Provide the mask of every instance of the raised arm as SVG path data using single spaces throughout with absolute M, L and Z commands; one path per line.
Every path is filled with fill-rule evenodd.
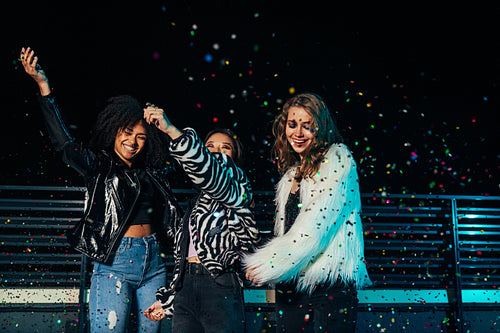
M 31 76 L 35 81 L 38 85 L 40 92 L 42 96 L 46 96 L 50 94 L 51 90 L 47 76 L 38 63 L 38 57 L 34 55 L 34 50 L 31 50 L 29 46 L 26 50 L 23 46 L 20 55 L 20 59 L 23 66 L 27 74 Z
M 236 166 L 232 160 L 224 154 L 211 153 L 205 146 L 194 130 L 190 128 L 186 128 L 181 133 L 170 121 L 163 110 L 154 106 L 148 106 L 144 111 L 144 116 L 147 122 L 154 125 L 172 138 L 170 145 L 170 152 L 172 157 L 177 160 L 193 183 L 199 188 L 216 200 L 228 207 L 237 209 L 247 207 L 252 201 L 252 195 L 251 186 L 249 181 L 242 170 Z
M 38 57 L 34 55 L 34 51 L 29 48 L 22 48 L 20 55 L 20 59 L 27 74 L 31 76 L 38 85 L 40 91 L 39 102 L 49 137 L 55 149 L 63 152 L 63 160 L 81 174 L 86 177 L 88 171 L 93 165 L 95 161 L 94 156 L 89 150 L 74 142 L 62 119 L 61 113 L 54 97 L 51 93 L 51 90 L 48 79 L 45 73 L 38 62 Z
M 51 94 L 51 90 L 48 79 L 45 73 L 38 62 L 38 57 L 34 55 L 34 51 L 29 48 L 22 48 L 20 58 L 26 73 L 32 77 L 38 85 L 41 95 L 39 99 L 42 113 L 48 133 L 52 143 L 57 151 L 62 151 L 66 143 L 73 141 L 62 119 L 59 108 L 54 98 Z

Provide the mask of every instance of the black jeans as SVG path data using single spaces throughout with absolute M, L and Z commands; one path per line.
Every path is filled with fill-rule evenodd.
M 277 333 L 285 332 L 289 333 L 302 332 L 315 332 L 334 333 L 355 332 L 357 313 L 357 306 L 358 302 L 356 290 L 344 286 L 340 283 L 336 283 L 333 287 L 319 287 L 310 295 L 307 293 L 299 293 L 295 291 L 295 284 L 291 283 L 281 283 L 276 286 L 276 311 Z
M 174 300 L 174 312 L 172 322 L 172 332 L 177 333 L 241 333 L 245 331 L 245 320 L 244 305 L 242 289 L 235 273 L 225 273 L 214 279 L 209 275 L 193 275 L 186 273 L 183 280 L 183 285 L 181 289 L 177 291 Z

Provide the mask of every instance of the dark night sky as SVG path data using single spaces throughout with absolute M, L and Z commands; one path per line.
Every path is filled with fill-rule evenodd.
M 131 2 L 91 6 L 86 2 L 69 2 L 53 7 L 41 2 L 33 4 L 21 2 L 12 9 L 3 11 L 1 21 L 2 52 L 1 63 L 3 81 L 1 121 L 3 125 L 0 184 L 82 185 L 81 179 L 62 163 L 45 136 L 35 96 L 36 87 L 16 63 L 20 47 L 29 45 L 36 50 L 75 137 L 86 140 L 93 120 L 106 98 L 116 94 L 127 93 L 164 107 L 179 127 L 192 126 L 202 135 L 215 126 L 230 127 L 240 134 L 247 149 L 245 167 L 257 189 L 271 189 L 278 176 L 269 160 L 270 124 L 291 91 L 314 91 L 326 99 L 358 164 L 362 192 L 457 194 L 500 194 L 498 175 L 499 160 L 497 115 L 499 108 L 499 7 L 466 3 L 450 6 L 420 2 L 389 4 L 348 2 L 329 4 L 311 1 L 294 6 L 287 2 L 186 1 Z

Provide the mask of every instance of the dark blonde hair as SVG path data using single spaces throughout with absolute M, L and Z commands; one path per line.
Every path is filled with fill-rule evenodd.
M 287 100 L 283 107 L 283 111 L 278 115 L 273 124 L 272 130 L 275 140 L 272 150 L 273 157 L 276 161 L 279 173 L 284 173 L 291 167 L 300 163 L 300 156 L 293 149 L 286 137 L 286 128 L 289 109 L 294 106 L 302 108 L 312 116 L 312 121 L 311 128 L 314 135 L 315 139 L 309 152 L 308 157 L 304 158 L 295 177 L 299 180 L 309 177 L 312 178 L 318 171 L 324 156 L 332 144 L 342 142 L 342 137 L 338 130 L 334 120 L 324 100 L 319 96 L 313 93 L 302 93 L 294 96 Z

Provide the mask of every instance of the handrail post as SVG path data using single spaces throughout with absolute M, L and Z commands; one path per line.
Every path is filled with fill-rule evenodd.
M 82 254 L 81 257 L 80 281 L 79 292 L 79 302 L 78 325 L 80 333 L 87 333 L 87 321 L 88 317 L 87 312 L 87 298 L 86 289 L 88 273 L 88 261 L 86 255 Z
M 459 230 L 457 208 L 457 202 L 456 198 L 451 198 L 451 215 L 452 221 L 453 243 L 453 263 L 454 271 L 455 295 L 455 318 L 457 325 L 457 333 L 463 333 L 464 324 L 463 313 L 462 286 L 462 282 L 460 260 L 460 251 L 459 234 Z

